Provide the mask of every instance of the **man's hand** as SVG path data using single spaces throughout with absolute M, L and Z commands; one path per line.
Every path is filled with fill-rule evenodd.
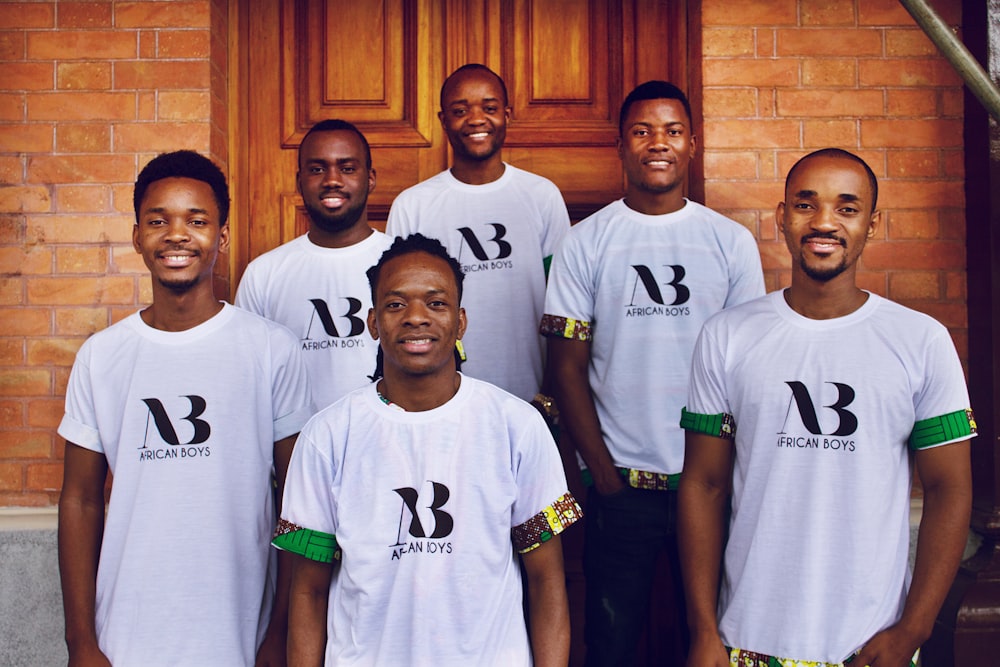
M 110 661 L 103 653 L 95 642 L 88 642 L 84 645 L 70 647 L 69 654 L 68 667 L 111 667 Z
M 286 647 L 287 635 L 277 631 L 273 631 L 269 628 L 265 635 L 256 655 L 255 667 L 285 667 L 287 663 L 286 658 Z
M 861 651 L 851 661 L 851 667 L 909 667 L 913 656 L 925 639 L 897 623 L 876 634 L 863 646 Z
M 697 635 L 692 638 L 691 646 L 686 663 L 686 667 L 730 667 L 729 657 L 721 640 L 718 635 Z

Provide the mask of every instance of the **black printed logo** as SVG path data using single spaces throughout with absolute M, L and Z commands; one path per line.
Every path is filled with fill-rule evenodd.
M 314 312 L 310 319 L 306 334 L 307 339 L 311 338 L 314 323 L 318 319 L 328 337 L 340 338 L 341 335 L 335 324 L 334 319 L 326 302 L 322 299 L 308 299 L 314 305 Z M 362 310 L 363 304 L 361 300 L 351 297 L 342 297 L 348 304 L 347 312 L 339 316 L 346 319 L 350 325 L 350 330 L 346 337 L 356 337 L 365 331 L 365 321 L 356 315 Z
M 406 535 L 416 538 L 427 538 L 438 539 L 446 537 L 451 534 L 454 526 L 454 521 L 452 516 L 441 508 L 446 504 L 450 496 L 450 490 L 443 484 L 431 481 L 432 499 L 430 505 L 426 506 L 431 512 L 434 520 L 434 526 L 429 536 L 418 514 L 419 493 L 416 489 L 409 487 L 393 489 L 401 498 L 403 502 L 395 547 L 404 544 Z M 408 512 L 410 518 L 408 527 L 404 529 L 405 519 Z
M 487 243 L 496 245 L 496 255 L 491 257 L 472 229 L 465 227 L 458 228 L 463 240 L 458 259 L 461 263 L 463 250 L 467 246 L 479 262 L 508 258 L 512 252 L 512 245 L 503 239 L 507 231 L 504 225 L 497 223 L 486 223 L 493 228 L 494 233 Z
M 838 391 L 837 399 L 834 403 L 822 407 L 832 411 L 837 415 L 839 422 L 837 428 L 829 433 L 822 433 L 815 405 L 806 386 L 800 381 L 786 381 L 792 392 L 781 433 L 784 435 L 793 402 L 797 407 L 802 423 L 808 431 L 814 435 L 845 436 L 854 434 L 858 427 L 858 420 L 855 414 L 846 409 L 855 399 L 855 390 L 847 384 L 836 382 L 829 382 L 823 383 L 834 386 Z
M 205 411 L 207 406 L 205 399 L 196 395 L 188 395 L 183 397 L 190 401 L 190 412 L 180 420 L 189 422 L 193 427 L 193 433 L 190 440 L 186 442 L 181 442 L 173 423 L 161 401 L 155 398 L 146 398 L 141 400 L 146 404 L 148 411 L 146 434 L 142 448 L 146 448 L 149 430 L 148 419 L 151 417 L 161 439 L 168 444 L 176 446 L 181 445 L 198 445 L 207 441 L 211 433 L 211 428 L 208 422 L 199 418 Z
M 664 268 L 670 269 L 672 273 L 670 279 L 661 283 L 672 289 L 674 298 L 672 302 L 666 303 L 663 293 L 660 288 L 660 284 L 651 269 L 644 265 L 631 265 L 637 274 L 633 284 L 631 301 L 627 306 L 632 307 L 636 306 L 636 296 L 641 285 L 650 299 L 657 304 L 667 306 L 676 306 L 686 303 L 690 298 L 690 290 L 681 282 L 687 273 L 682 265 L 664 265 Z

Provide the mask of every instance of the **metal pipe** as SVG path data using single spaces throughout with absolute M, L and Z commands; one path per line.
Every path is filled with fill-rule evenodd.
M 905 8 L 963 79 L 967 87 L 982 103 L 993 118 L 1000 121 L 1000 92 L 983 68 L 943 20 L 929 4 L 927 0 L 898 0 Z

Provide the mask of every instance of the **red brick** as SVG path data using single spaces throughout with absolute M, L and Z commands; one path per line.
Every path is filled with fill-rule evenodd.
M 762 268 L 766 271 L 771 270 L 787 270 L 791 268 L 791 259 L 786 246 L 783 241 L 778 242 L 761 243 L 757 245 L 761 255 Z
M 27 53 L 30 60 L 94 60 L 132 58 L 136 57 L 137 47 L 136 36 L 132 31 L 70 31 L 36 32 L 27 33 Z
M 17 94 L 0 94 L 0 121 L 23 121 L 25 118 L 25 94 L 15 93 Z
M 877 272 L 869 271 L 859 268 L 856 278 L 856 283 L 859 288 L 869 291 L 887 298 L 888 292 L 886 285 L 888 275 L 884 272 Z
M 755 31 L 757 38 L 757 48 L 756 53 L 759 58 L 773 58 L 776 54 L 776 30 L 772 29 L 766 29 L 758 27 Z
M 30 158 L 28 164 L 28 183 L 71 183 L 75 184 L 86 183 L 133 183 L 136 175 L 135 158 L 127 155 L 61 155 L 57 156 L 39 156 Z
M 110 28 L 112 24 L 112 4 L 105 2 L 69 2 L 61 1 L 58 6 L 58 16 L 57 20 L 59 28 Z
M 111 188 L 105 185 L 59 185 L 55 189 L 56 210 L 62 213 L 101 213 L 110 212 Z
M 56 272 L 60 274 L 102 274 L 107 272 L 108 266 L 108 252 L 105 246 L 97 246 L 75 247 L 61 247 L 56 249 Z
M 157 31 L 149 30 L 143 30 L 139 32 L 139 57 L 142 59 L 153 59 L 157 57 Z
M 11 336 L 44 336 L 51 334 L 51 315 L 49 309 L 35 308 L 0 308 L 0 321 L 4 321 L 4 335 Z
M 58 496 L 56 495 L 44 492 L 32 493 L 19 492 L 15 493 L 4 493 L 0 492 L 0 507 L 5 506 L 30 507 L 46 507 L 54 505 L 58 502 Z
M 54 86 L 54 67 L 52 63 L 25 62 L 0 62 L 0 90 L 11 91 L 44 90 L 52 90 Z
M 139 301 L 136 303 L 142 305 L 137 305 L 135 304 L 124 307 L 114 307 L 110 308 L 111 324 L 114 324 L 133 314 L 143 306 L 151 303 L 151 299 L 147 301 Z
M 881 56 L 882 52 L 881 34 L 877 31 L 867 30 L 850 30 L 804 29 L 803 28 L 779 30 L 777 34 L 777 55 L 798 57 L 807 56 Z
M 938 176 L 941 172 L 937 150 L 908 150 L 906 151 L 888 151 L 888 172 L 890 177 L 897 178 L 913 178 Z
M 758 178 L 757 167 L 757 158 L 755 154 L 749 151 L 729 152 L 710 151 L 705 153 L 704 158 L 705 175 L 706 179 L 715 181 L 724 180 L 746 180 Z
M 183 149 L 203 150 L 208 146 L 209 128 L 208 123 L 174 123 L 161 122 L 157 123 L 138 123 L 118 126 L 115 133 L 115 150 L 120 152 L 127 151 L 163 151 Z
M 6 429 L 23 426 L 25 424 L 24 417 L 23 401 L 19 400 L 0 400 L 0 428 Z
M 781 117 L 799 116 L 826 117 L 849 117 L 884 116 L 884 100 L 882 91 L 876 90 L 808 89 L 806 90 L 777 90 L 777 112 Z
M 157 43 L 158 47 L 157 56 L 161 58 L 206 58 L 210 55 L 211 43 L 211 35 L 209 30 L 162 30 L 158 32 Z
M 203 0 L 195 2 L 178 1 L 166 2 L 116 2 L 115 25 L 119 28 L 182 27 L 209 27 L 209 3 Z
M 69 62 L 67 63 L 59 63 L 56 69 L 56 88 L 63 90 L 107 90 L 111 88 L 112 79 L 111 72 L 111 64 L 107 62 Z
M 856 60 L 850 59 L 824 58 L 820 59 L 802 59 L 802 82 L 804 86 L 815 87 L 853 87 L 857 85 L 857 69 Z
M 10 463 L 0 463 L 0 491 L 17 491 L 21 490 L 24 471 L 22 465 Z
M 22 158 L 18 156 L 0 156 L 0 185 L 11 185 L 23 183 L 24 164 Z
M 946 285 L 945 298 L 949 300 L 966 300 L 967 296 L 967 276 L 965 272 L 955 271 L 950 271 L 945 274 Z
M 126 185 L 116 185 L 112 186 L 112 204 L 113 210 L 130 216 L 134 216 L 133 192 L 135 187 L 131 184 Z
M 51 152 L 53 144 L 53 126 L 48 124 L 17 124 L 15 125 L 0 125 L 0 144 L 5 152 L 36 153 Z
M 49 371 L 39 369 L 23 370 L 0 369 L 0 396 L 49 396 L 51 384 L 51 375 Z M 0 444 L 0 451 L 4 451 L 9 456 L 14 457 L 15 455 Z M 10 432 L 0 431 L 0 443 L 5 436 L 9 436 Z
M 925 271 L 897 271 L 889 274 L 889 298 L 897 301 L 911 299 L 940 299 L 941 291 L 940 277 L 937 272 Z
M 911 30 L 898 29 L 886 31 L 886 55 L 892 57 L 933 56 L 938 55 L 938 49 L 919 27 Z
M 111 272 L 115 273 L 130 274 L 145 274 L 149 272 L 141 257 L 131 246 L 115 246 L 112 250 Z
M 59 396 L 65 396 L 71 369 L 72 368 L 53 367 L 52 371 L 55 384 L 54 388 L 50 395 Z
M 938 101 L 936 90 L 918 89 L 889 89 L 888 94 L 888 114 L 893 117 L 915 116 L 920 117 L 936 117 Z
M 156 120 L 156 102 L 157 92 L 153 91 L 139 91 L 138 96 L 138 111 L 137 118 L 140 120 L 151 121 Z
M 863 256 L 865 268 L 872 269 L 898 270 L 903 269 L 952 269 L 965 266 L 965 251 L 964 244 L 947 241 L 931 241 L 913 240 L 915 241 L 871 243 L 865 250 Z
M 108 124 L 98 123 L 74 124 L 56 123 L 56 144 L 58 152 L 85 153 L 91 153 L 110 152 L 111 146 L 111 130 Z
M 84 340 L 83 338 L 49 338 L 27 341 L 27 359 L 30 366 L 36 367 L 52 365 L 59 366 L 72 366 L 77 352 Z
M 773 60 L 726 59 L 706 59 L 703 63 L 703 82 L 705 87 L 728 85 L 765 87 L 798 85 L 799 76 L 799 62 L 791 59 Z
M 757 115 L 757 90 L 749 88 L 708 88 L 703 91 L 703 111 L 705 117 L 753 117 Z
M 32 120 L 56 120 L 60 121 L 91 120 L 99 121 L 136 119 L 135 93 L 126 92 L 59 92 L 57 93 L 31 93 L 27 95 L 28 118 Z
M 151 280 L 150 276 L 146 275 L 138 280 L 138 286 L 139 290 L 138 303 L 147 304 L 152 303 L 153 299 Z
M 163 91 L 158 94 L 158 110 L 157 119 L 162 120 L 187 121 L 206 121 L 210 119 L 210 95 L 207 91 L 203 92 L 169 91 Z
M 704 57 L 729 56 L 753 56 L 755 48 L 755 38 L 753 28 L 713 28 L 705 29 L 702 34 L 703 49 L 702 53 Z
M 125 304 L 133 302 L 135 297 L 134 282 L 130 277 L 102 276 L 96 277 L 51 278 L 32 278 L 27 281 L 27 294 L 29 303 L 39 305 L 60 305 Z
M 0 31 L 0 60 L 6 61 L 19 60 L 23 59 L 25 54 L 25 31 L 19 30 L 11 30 L 9 31 Z
M 209 84 L 209 65 L 207 61 L 123 61 L 114 63 L 115 88 L 119 90 L 128 89 L 193 89 L 206 88 Z
M 41 186 L 6 186 L 0 188 L 0 212 L 46 212 L 51 210 L 51 202 L 48 188 Z
M 30 216 L 27 227 L 27 242 L 39 244 L 55 244 L 59 243 L 76 244 L 117 243 L 131 243 L 132 219 L 117 215 L 66 215 L 48 216 Z
M 941 59 L 915 59 L 871 60 L 865 59 L 859 61 L 859 79 L 862 86 L 956 86 L 961 85 L 960 77 L 945 60 Z
M 37 458 L 47 458 L 51 456 L 53 436 L 49 433 L 35 430 L 22 430 L 18 431 L 0 432 L 0 451 L 5 452 L 5 458 L 12 459 Z
M 25 488 L 29 490 L 44 491 L 60 491 L 62 487 L 63 473 L 63 467 L 62 463 L 44 463 L 42 464 L 31 464 L 27 466 L 26 475 L 26 483 Z
M 853 0 L 800 0 L 799 4 L 800 8 L 801 21 L 803 25 L 824 25 L 839 26 L 855 24 L 855 9 Z
M 702 22 L 704 26 L 725 25 L 748 25 L 752 26 L 769 25 L 794 25 L 797 21 L 797 0 L 772 0 L 768 2 L 754 2 L 736 3 L 725 0 L 706 0 L 702 5 Z
M 773 209 L 782 198 L 782 185 L 776 182 L 760 181 L 740 182 L 735 184 L 729 181 L 718 182 L 706 181 L 705 186 L 707 205 L 714 209 Z
M 703 146 L 707 149 L 729 148 L 742 149 L 783 147 L 798 143 L 800 134 L 800 122 L 792 120 L 714 120 L 706 121 L 705 125 Z
M 0 246 L 0 273 L 11 275 L 27 275 L 50 274 L 52 270 L 52 251 L 48 248 L 36 245 L 27 247 L 19 246 Z
M 20 277 L 11 278 L 7 278 L 0 276 L 0 304 L 11 306 L 17 305 L 21 305 L 25 302 L 24 295 L 24 279 Z M 12 313 L 11 317 L 16 317 L 17 311 L 8 311 Z M 4 309 L 0 308 L 0 313 L 4 313 Z
M 3 10 L 0 14 L 0 29 L 50 28 L 54 27 L 55 8 L 53 2 L 37 3 L 32 2 L 16 3 L 10 3 L 4 2 Z
M 887 225 L 890 238 L 895 240 L 906 239 L 937 239 L 940 227 L 937 214 L 931 210 L 921 209 L 893 210 L 888 213 Z M 883 216 L 887 215 L 884 211 Z
M 958 87 L 939 90 L 941 98 L 941 115 L 944 117 L 954 117 L 959 118 L 963 116 L 964 112 L 964 100 L 963 89 Z
M 888 180 L 880 184 L 879 204 L 883 209 L 906 208 L 935 208 L 943 205 L 964 206 L 965 199 L 964 184 L 961 180 L 949 181 L 916 181 Z
M 0 365 L 5 366 L 25 366 L 25 343 L 23 338 L 5 336 L 0 339 Z
M 90 335 L 107 327 L 109 322 L 108 309 L 103 307 L 79 307 L 77 308 L 60 308 L 55 310 L 55 333 L 62 336 L 85 335 Z
M 808 148 L 818 148 L 834 146 L 841 147 L 851 150 L 858 144 L 858 123 L 854 120 L 808 120 L 803 122 L 803 147 Z
M 915 21 L 898 0 L 865 0 L 859 3 L 859 23 L 863 25 L 892 25 L 915 26 Z M 936 0 L 930 4 L 948 24 L 959 25 L 961 21 L 961 3 L 948 0 Z
M 932 146 L 941 147 L 960 147 L 963 142 L 963 129 L 962 122 L 953 120 L 861 119 L 861 145 L 868 147 L 908 147 L 919 148 Z
M 951 178 L 965 178 L 964 150 L 946 150 L 940 151 L 944 166 L 944 176 Z

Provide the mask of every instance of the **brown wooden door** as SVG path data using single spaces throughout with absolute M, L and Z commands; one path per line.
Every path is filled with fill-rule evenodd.
M 448 167 L 449 146 L 437 119 L 439 89 L 448 73 L 468 62 L 484 63 L 505 78 L 513 111 L 503 152 L 506 162 L 548 177 L 560 187 L 575 222 L 623 194 L 623 173 L 614 149 L 619 107 L 624 95 L 638 83 L 653 78 L 671 80 L 690 92 L 697 128 L 700 105 L 698 67 L 688 67 L 701 45 L 695 43 L 698 0 L 237 0 L 231 49 L 237 67 L 231 123 L 230 173 L 234 192 L 231 282 L 233 291 L 249 260 L 304 232 L 308 226 L 295 186 L 296 148 L 309 127 L 324 118 L 343 118 L 356 124 L 370 141 L 378 183 L 368 202 L 371 223 L 383 229 L 390 205 L 398 192 Z M 582 621 L 582 527 L 576 527 L 564 536 L 574 629 L 574 664 L 579 664 Z M 563 450 L 574 495 L 584 498 L 571 452 Z M 695 199 L 701 191 L 700 163 L 695 163 L 690 188 Z M 649 637 L 649 663 L 657 665 L 655 644 L 663 637 Z

